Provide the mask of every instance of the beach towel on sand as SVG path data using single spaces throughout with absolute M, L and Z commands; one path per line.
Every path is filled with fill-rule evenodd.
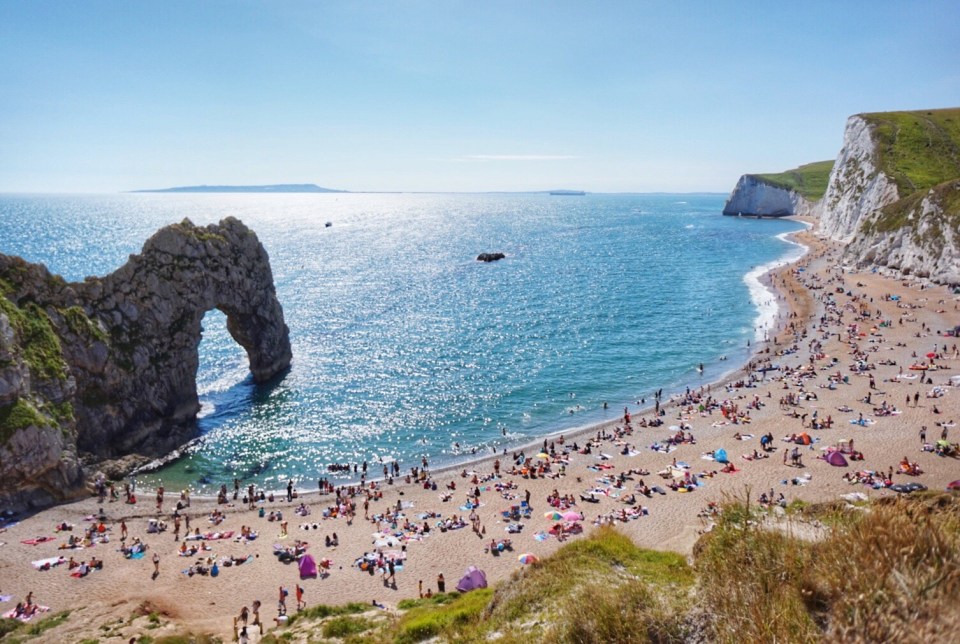
M 14 609 L 3 614 L 2 617 L 9 619 L 17 619 L 23 622 L 29 622 L 34 615 L 15 617 L 16 610 Z M 37 609 L 35 615 L 42 613 L 49 612 L 51 607 L 43 606 L 37 606 Z
M 58 565 L 67 561 L 62 557 L 52 557 L 31 562 L 33 567 L 39 570 L 49 569 L 50 567 Z

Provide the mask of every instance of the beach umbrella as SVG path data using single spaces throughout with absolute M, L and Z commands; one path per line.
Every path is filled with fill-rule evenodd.
M 947 486 L 947 490 L 956 491 L 960 491 L 960 479 L 959 479 L 949 483 Z
M 914 491 L 909 485 L 905 484 L 893 484 L 889 489 L 898 493 L 903 493 L 905 494 Z
M 932 358 L 931 359 L 936 357 L 936 353 L 934 352 L 930 352 L 926 354 L 927 359 L 928 358 Z
M 528 565 L 536 562 L 540 559 L 533 554 L 529 553 L 525 553 L 518 556 L 518 560 L 521 564 Z
M 549 511 L 544 514 L 545 519 L 546 518 L 554 521 L 558 521 L 563 519 L 564 515 L 557 511 Z
M 917 482 L 911 482 L 906 484 L 906 486 L 910 492 L 926 490 L 927 486 Z
M 537 454 L 537 458 L 543 460 L 549 460 L 550 456 L 546 453 L 544 452 L 540 452 L 542 453 Z
M 563 520 L 568 521 L 583 521 L 583 516 L 579 512 L 573 511 L 567 511 L 562 514 Z

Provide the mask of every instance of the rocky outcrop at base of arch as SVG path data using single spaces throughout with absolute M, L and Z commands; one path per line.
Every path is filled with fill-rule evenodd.
M 0 255 L 0 504 L 41 505 L 69 498 L 82 490 L 82 473 L 77 454 L 84 451 L 100 459 L 134 453 L 156 456 L 173 449 L 193 436 L 199 403 L 196 388 L 201 322 L 206 312 L 215 308 L 225 312 L 229 333 L 247 352 L 253 377 L 261 383 L 282 374 L 292 361 L 288 330 L 276 295 L 268 255 L 254 233 L 238 220 L 229 217 L 218 224 L 198 228 L 188 220 L 159 230 L 125 265 L 110 275 L 72 284 L 23 259 Z

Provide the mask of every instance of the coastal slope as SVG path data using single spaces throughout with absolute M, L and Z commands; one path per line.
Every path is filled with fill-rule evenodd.
M 226 314 L 229 333 L 247 351 L 254 380 L 264 382 L 283 372 L 291 362 L 289 334 L 275 290 L 268 255 L 254 233 L 238 220 L 229 217 L 216 225 L 197 227 L 188 220 L 160 229 L 122 268 L 102 278 L 90 277 L 81 283 L 68 283 L 40 265 L 29 264 L 20 258 L 0 255 L 0 506 L 43 506 L 74 497 L 83 481 L 77 451 L 88 453 L 94 460 L 131 455 L 160 456 L 177 447 L 195 434 L 194 420 L 199 407 L 196 385 L 201 324 L 205 312 L 217 308 Z

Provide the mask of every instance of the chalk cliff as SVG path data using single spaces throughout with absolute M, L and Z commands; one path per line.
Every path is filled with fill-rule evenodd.
M 817 230 L 821 235 L 847 244 L 843 261 L 861 267 L 878 265 L 903 274 L 919 276 L 941 283 L 960 284 L 960 200 L 957 182 L 960 178 L 960 108 L 936 110 L 858 114 L 847 119 L 841 151 L 834 162 L 818 162 L 774 175 L 743 175 L 723 208 L 724 215 L 811 215 L 819 218 Z
M 956 285 L 960 284 L 960 179 L 937 185 L 931 189 L 863 215 L 857 232 L 845 251 L 845 256 L 860 267 L 873 266 L 885 267 L 901 274 L 927 278 L 937 282 Z
M 832 170 L 827 189 L 818 207 L 820 213 L 819 232 L 827 237 L 848 243 L 844 256 L 846 261 L 859 266 L 881 266 L 903 274 L 920 276 L 939 283 L 960 284 L 960 199 L 957 192 L 960 175 L 960 109 L 862 114 L 850 117 L 846 125 L 843 146 Z
M 811 214 L 814 204 L 794 190 L 773 184 L 756 175 L 747 174 L 741 177 L 724 206 L 723 215 L 766 216 L 773 217 Z
M 819 231 L 829 238 L 846 242 L 852 239 L 863 216 L 899 199 L 897 185 L 878 166 L 870 124 L 862 116 L 852 116 L 848 121 L 845 129 L 843 146 L 838 156 L 829 180 L 827 190 L 820 204 L 821 217 Z
M 166 452 L 192 437 L 195 431 L 194 419 L 199 407 L 196 388 L 201 322 L 206 312 L 217 307 L 226 314 L 229 333 L 246 349 L 254 379 L 262 382 L 281 374 L 291 363 L 291 351 L 282 309 L 276 296 L 267 253 L 253 232 L 236 219 L 228 218 L 215 225 L 197 227 L 188 220 L 159 230 L 122 268 L 102 278 L 87 278 L 83 283 L 68 283 L 38 265 L 31 265 L 18 258 L 0 255 L 0 504 L 43 505 L 77 495 L 83 480 L 77 451 L 103 459 L 135 452 L 153 456 Z

